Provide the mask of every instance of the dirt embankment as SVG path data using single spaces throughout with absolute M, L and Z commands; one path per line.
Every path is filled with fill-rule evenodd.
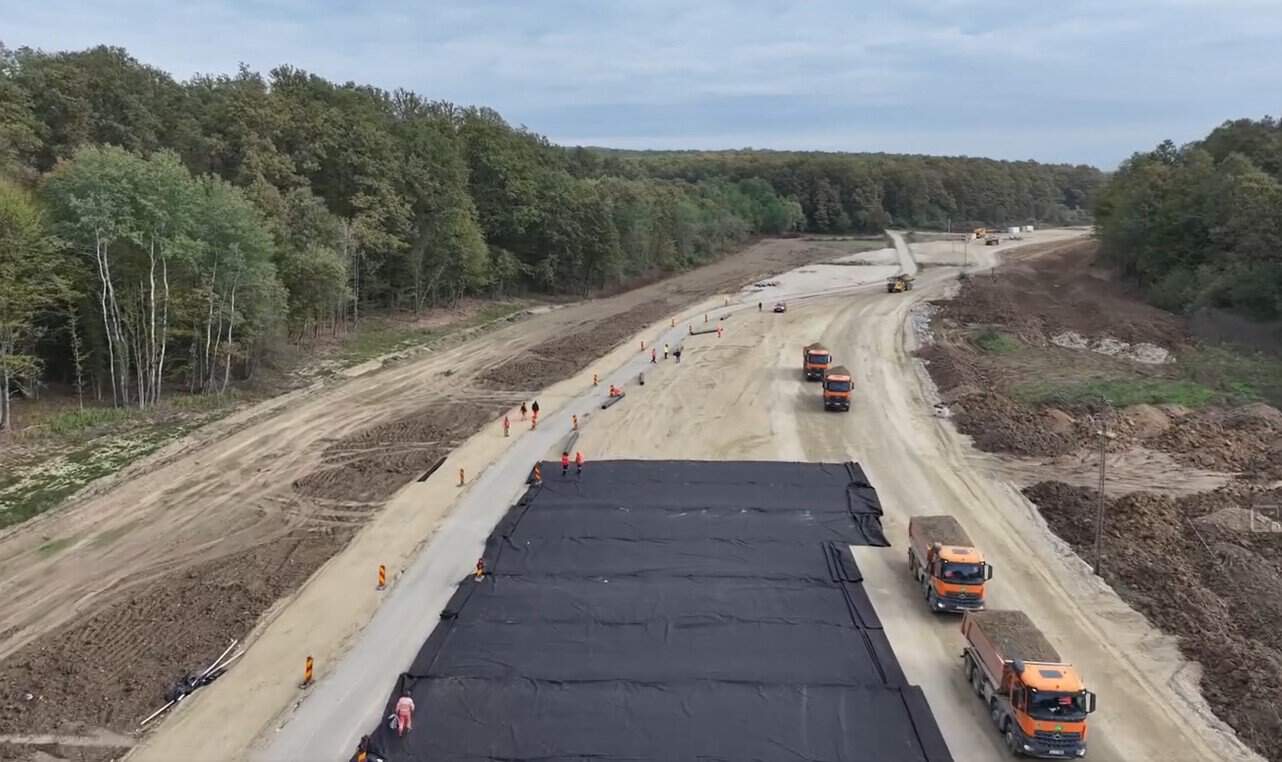
M 1081 241 L 965 280 L 955 298 L 937 303 L 939 311 L 932 327 L 936 342 L 919 351 L 961 431 L 972 436 L 980 449 L 1026 456 L 1059 456 L 1097 445 L 1096 433 L 1104 423 L 1114 436 L 1109 446 L 1114 451 L 1137 445 L 1167 453 L 1181 463 L 1200 468 L 1267 477 L 1282 470 L 1282 415 L 1268 404 L 1234 404 L 1238 389 L 1234 379 L 1188 367 L 1183 358 L 1199 356 L 1183 318 L 1147 305 L 1095 265 L 1095 243 Z
M 1166 632 L 1175 634 L 1186 657 L 1202 664 L 1201 691 L 1217 715 L 1234 728 L 1246 743 L 1269 760 L 1282 761 L 1282 719 L 1276 707 L 1282 706 L 1282 522 L 1282 489 L 1265 490 L 1238 482 L 1216 491 L 1178 498 L 1146 493 L 1134 493 L 1106 501 L 1102 577 L 1128 602 Z M 1069 542 L 1082 558 L 1093 559 L 1097 492 L 1056 482 L 1042 482 L 1025 490 L 1055 533 Z

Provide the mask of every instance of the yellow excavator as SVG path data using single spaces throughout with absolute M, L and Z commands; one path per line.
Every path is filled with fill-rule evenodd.
M 912 290 L 913 284 L 913 276 L 903 273 L 887 278 L 887 293 L 897 293 Z

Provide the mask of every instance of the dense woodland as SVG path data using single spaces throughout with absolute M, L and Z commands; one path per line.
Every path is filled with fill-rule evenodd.
M 370 310 L 416 311 L 471 295 L 500 297 L 514 293 L 581 294 L 711 260 L 758 234 L 876 232 L 889 225 L 924 226 L 1084 222 L 1103 177 L 1092 168 L 962 158 L 744 151 L 717 153 L 636 153 L 554 146 L 538 134 L 511 126 L 492 110 L 427 100 L 411 92 L 332 82 L 285 65 L 264 75 L 247 69 L 180 82 L 112 47 L 61 53 L 0 49 L 0 428 L 7 423 L 10 392 L 35 388 L 42 376 L 71 384 L 84 395 L 145 408 L 173 390 L 216 392 L 252 373 L 265 345 L 349 330 Z
M 1282 122 L 1267 118 L 1226 122 L 1203 140 L 1178 148 L 1168 140 L 1149 153 L 1137 153 L 1120 167 L 1101 194 L 1096 206 L 1096 218 L 1104 254 L 1144 288 L 1154 303 L 1177 312 L 1206 306 L 1228 309 L 1258 320 L 1282 319 Z

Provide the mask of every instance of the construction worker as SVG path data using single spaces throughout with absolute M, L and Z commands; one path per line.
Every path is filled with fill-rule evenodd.
M 537 400 L 534 400 L 531 405 L 531 411 L 533 415 L 537 417 L 540 410 L 539 404 Z
M 521 419 L 522 421 L 526 420 L 527 408 L 524 400 L 521 404 L 520 409 Z
M 675 363 L 679 364 L 681 360 L 682 350 L 681 346 L 679 344 L 674 353 Z
M 395 711 L 397 722 L 398 736 L 402 736 L 408 731 L 412 730 L 412 717 L 415 706 L 413 700 L 410 696 L 408 690 L 404 690 L 401 695 L 396 704 Z
M 669 346 L 666 342 L 664 345 L 664 359 L 667 360 L 669 356 Z
M 652 348 L 651 355 L 651 361 L 650 359 L 651 364 L 657 364 L 657 352 L 655 348 Z
M 531 411 L 532 421 L 531 430 L 534 430 L 537 426 L 540 408 L 537 400 L 534 400 L 531 405 Z
M 716 331 L 718 338 L 721 338 L 723 333 L 723 326 L 719 323 L 716 328 Z
M 562 474 L 563 478 L 567 476 L 570 460 L 568 451 L 562 451 L 561 460 Z
M 505 414 L 503 418 L 502 423 L 503 432 L 505 437 L 510 437 L 510 422 L 509 417 Z
M 576 463 L 577 475 L 581 475 L 583 470 L 584 457 L 581 451 L 576 451 L 575 462 Z

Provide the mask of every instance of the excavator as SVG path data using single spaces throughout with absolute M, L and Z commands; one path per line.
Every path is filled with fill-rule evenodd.
M 914 277 L 910 275 L 901 273 L 897 275 L 892 276 L 887 279 L 887 293 L 898 293 L 912 290 Z

